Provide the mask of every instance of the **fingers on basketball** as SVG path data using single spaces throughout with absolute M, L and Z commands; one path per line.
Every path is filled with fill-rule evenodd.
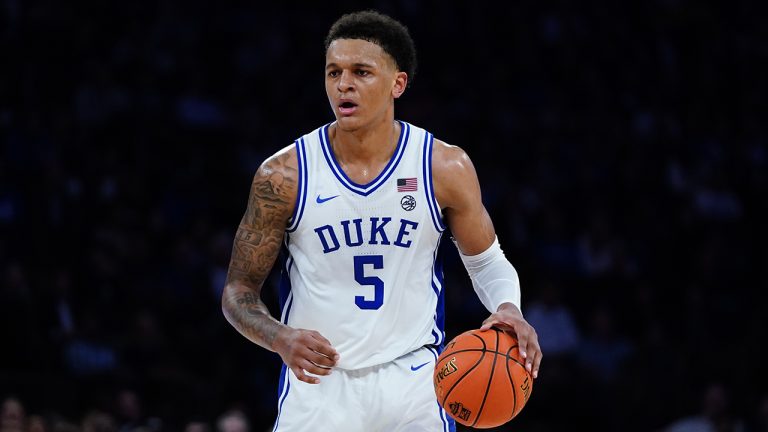
M 511 420 L 521 411 L 527 402 L 532 390 L 533 378 L 524 366 L 524 362 L 518 351 L 518 342 L 515 337 L 495 328 L 490 331 L 473 330 L 462 334 L 450 341 L 436 363 L 433 379 L 438 402 L 450 416 L 463 425 L 478 428 L 487 428 L 499 426 Z

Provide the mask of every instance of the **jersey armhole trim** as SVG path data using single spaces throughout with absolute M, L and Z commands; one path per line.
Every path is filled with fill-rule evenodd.
M 429 206 L 431 217 L 434 225 L 437 231 L 442 233 L 446 229 L 439 206 L 435 197 L 434 190 L 432 170 L 432 158 L 434 139 L 433 135 L 430 133 L 425 131 L 425 139 L 423 147 L 424 151 L 423 160 L 423 174 L 425 181 L 425 190 L 426 196 Z
M 307 164 L 304 139 L 303 137 L 295 142 L 297 155 L 298 175 L 298 189 L 294 211 L 288 222 L 288 227 L 286 228 L 286 232 L 293 232 L 297 229 L 302 217 L 306 202 L 307 186 Z

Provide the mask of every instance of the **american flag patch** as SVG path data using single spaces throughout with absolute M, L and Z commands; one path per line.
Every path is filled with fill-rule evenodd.
M 417 178 L 402 178 L 397 180 L 397 192 L 408 192 L 417 191 Z

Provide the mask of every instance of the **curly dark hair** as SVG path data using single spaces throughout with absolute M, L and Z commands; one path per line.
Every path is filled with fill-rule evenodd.
M 362 39 L 377 44 L 394 59 L 399 70 L 408 73 L 408 87 L 412 83 L 415 77 L 417 63 L 415 46 L 407 28 L 397 20 L 373 10 L 368 10 L 343 15 L 332 25 L 325 40 L 325 48 L 326 52 L 333 41 L 339 39 Z

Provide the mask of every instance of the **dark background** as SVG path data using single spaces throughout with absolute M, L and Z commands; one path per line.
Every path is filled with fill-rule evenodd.
M 433 131 L 437 138 L 463 147 L 473 159 L 503 248 L 521 276 L 524 312 L 538 329 L 546 355 L 528 407 L 503 430 L 659 431 L 678 420 L 702 413 L 704 395 L 710 395 L 707 411 L 721 430 L 768 430 L 767 320 L 764 313 L 768 283 L 768 153 L 766 115 L 768 49 L 764 2 L 705 3 L 695 0 L 655 0 L 632 2 L 468 2 L 461 5 L 410 1 L 286 3 L 174 1 L 78 2 L 7 0 L 0 3 L 0 317 L 0 398 L 15 398 L 45 430 L 87 430 L 85 414 L 100 411 L 120 430 L 182 430 L 194 420 L 211 426 L 226 410 L 242 410 L 256 432 L 269 429 L 275 418 L 279 357 L 245 341 L 223 318 L 219 301 L 234 232 L 246 203 L 251 176 L 264 158 L 332 118 L 323 89 L 323 39 L 331 23 L 342 13 L 373 6 L 407 24 L 417 45 L 420 66 L 413 85 L 396 104 L 397 117 Z M 479 325 L 486 316 L 451 245 L 446 260 L 448 338 Z M 263 294 L 274 313 L 277 309 L 273 278 Z M 14 430 L 5 412 L 3 430 Z

